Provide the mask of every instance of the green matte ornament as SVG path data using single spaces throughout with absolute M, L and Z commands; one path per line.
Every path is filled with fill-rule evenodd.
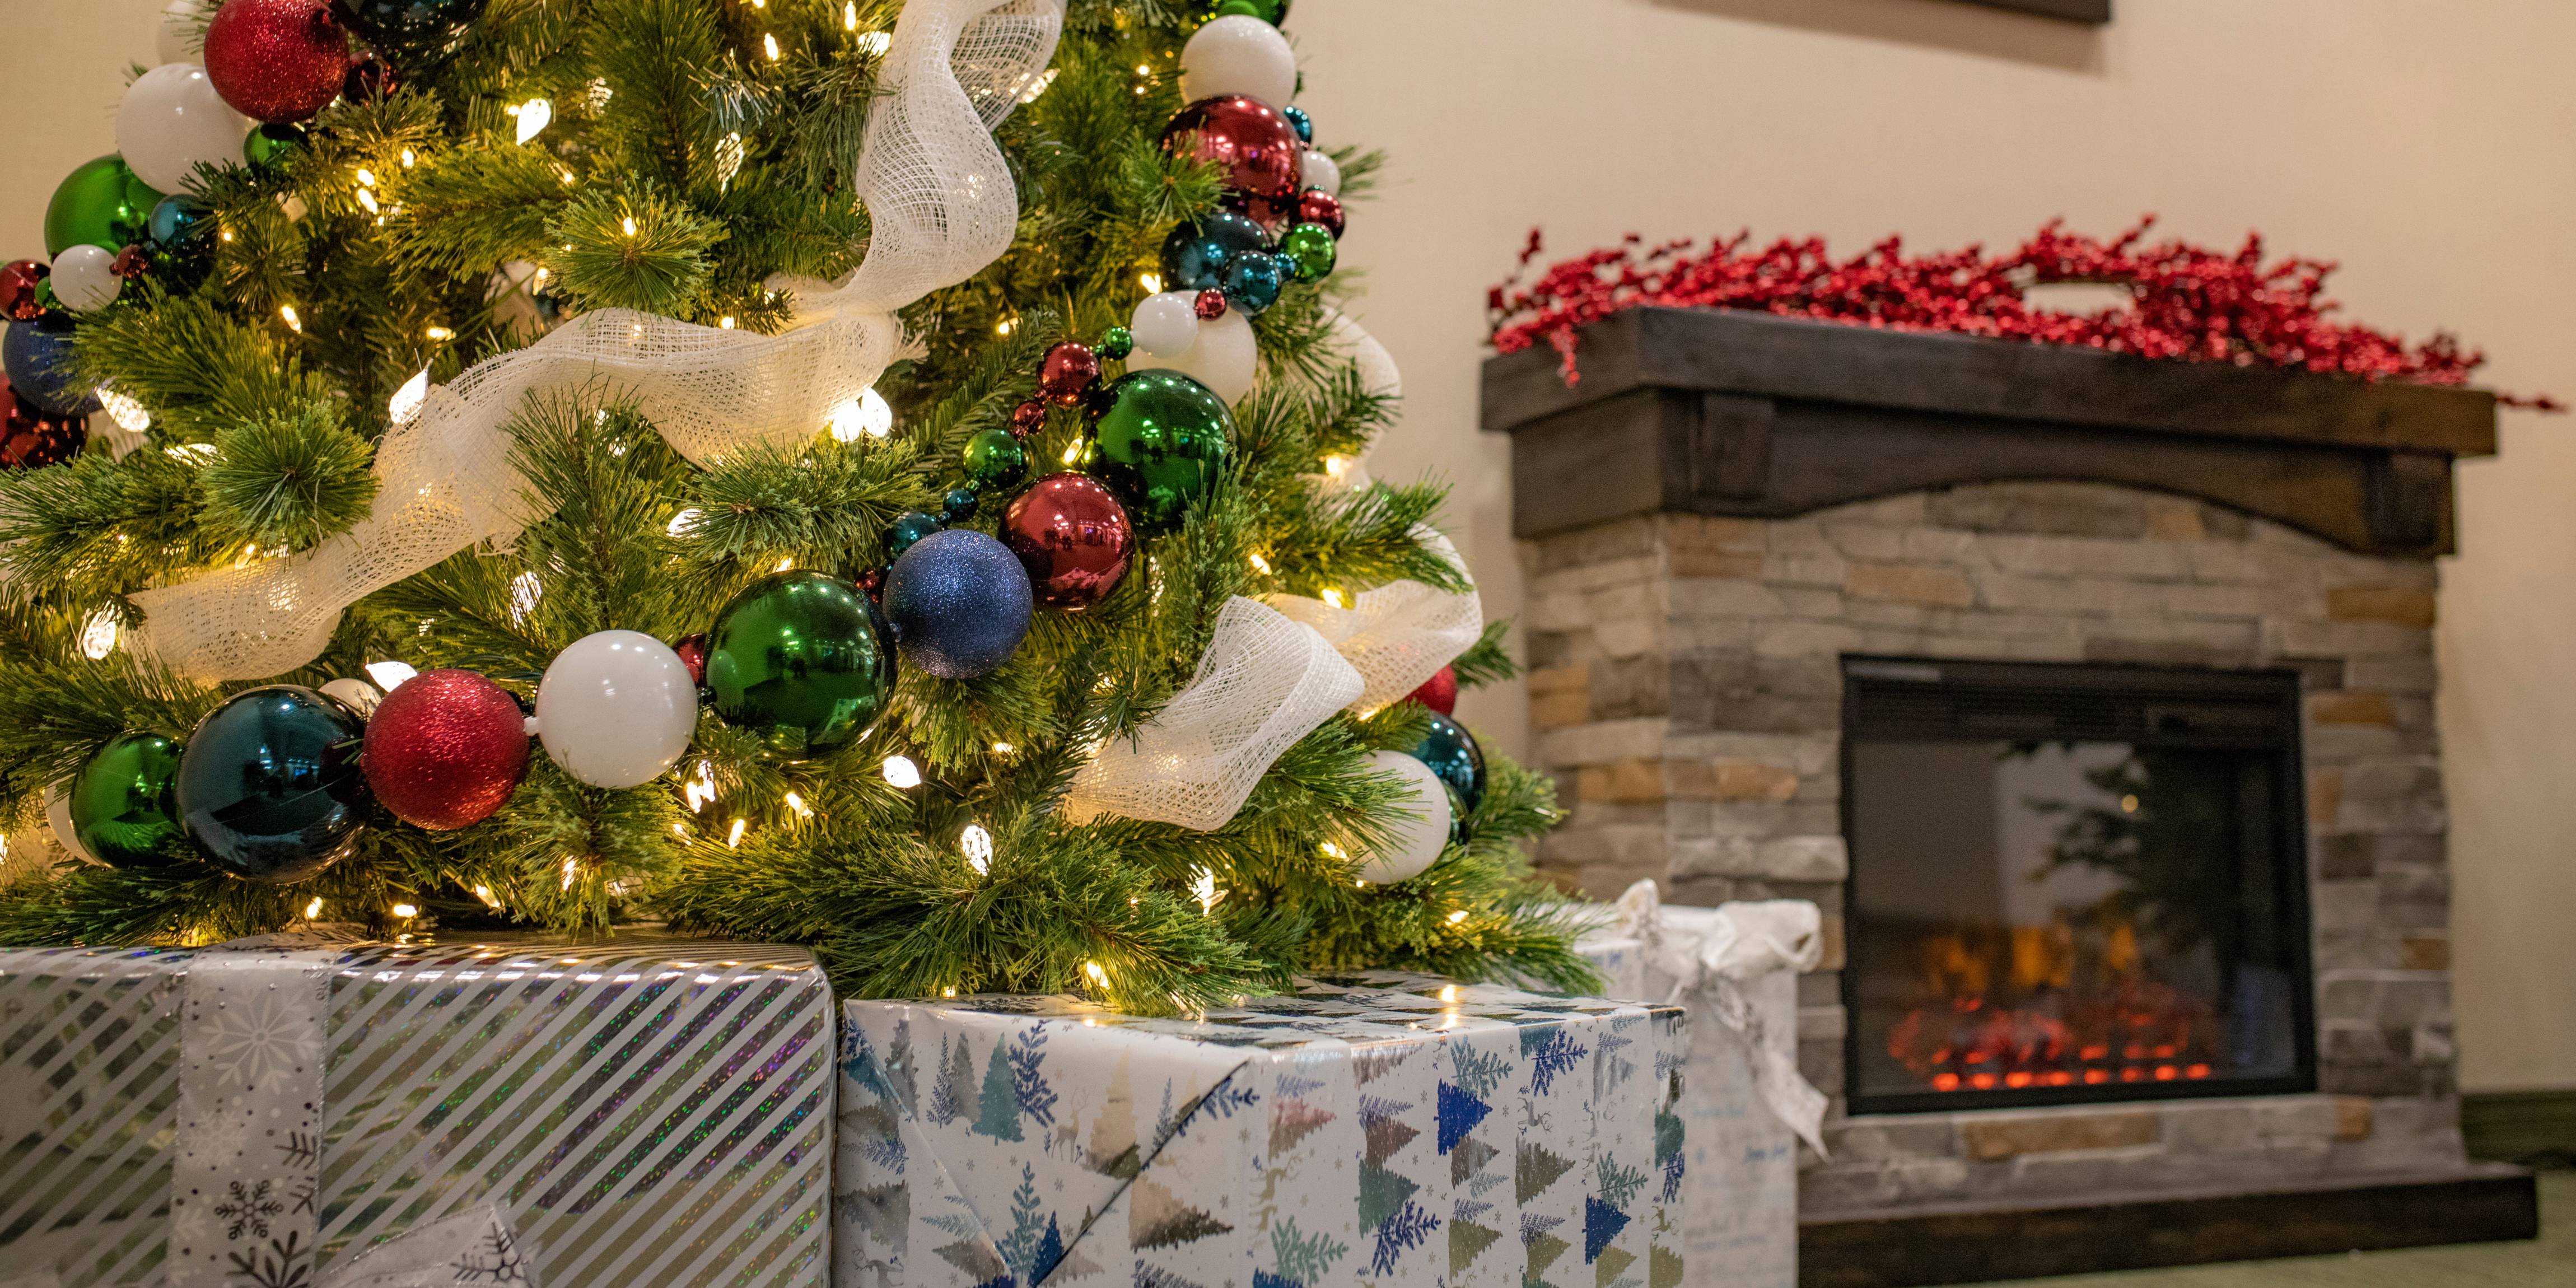
M 46 210 L 44 232 L 48 255 L 58 255 L 75 245 L 93 245 L 112 252 L 146 240 L 150 214 L 164 196 L 136 177 L 119 156 L 112 153 L 81 165 L 58 186 Z
M 1007 489 L 1016 485 L 1026 476 L 1028 464 L 1027 449 L 1007 427 L 995 426 L 979 432 L 969 440 L 963 452 L 966 474 L 977 490 Z
M 1177 370 L 1159 369 L 1129 374 L 1111 385 L 1095 418 L 1085 469 L 1119 494 L 1136 526 L 1149 533 L 1167 533 L 1179 529 L 1191 504 L 1209 495 L 1227 466 L 1234 421 L 1224 399 Z
M 817 571 L 803 570 L 773 575 L 744 590 L 723 610 L 709 639 L 705 679 L 715 711 L 730 724 L 759 734 L 774 754 L 798 761 L 850 744 L 868 731 L 886 707 L 895 681 L 895 658 L 886 630 L 866 594 L 853 584 Z
M 183 749 L 175 740 L 156 734 L 128 734 L 107 744 L 73 779 L 67 803 L 75 835 L 91 854 L 115 868 L 160 867 L 185 858 L 188 852 L 174 791 Z
M 1338 243 L 1330 230 L 1320 224 L 1299 224 L 1284 235 L 1279 246 L 1280 256 L 1292 267 L 1297 280 L 1310 283 L 1320 281 L 1331 274 L 1337 265 Z

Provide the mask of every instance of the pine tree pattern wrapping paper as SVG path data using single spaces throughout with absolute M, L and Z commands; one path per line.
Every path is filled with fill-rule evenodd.
M 562 1288 L 820 1286 L 826 1277 L 834 1015 L 824 975 L 801 950 L 661 941 L 649 947 L 467 946 L 0 951 L 0 1288 L 70 1288 L 137 1283 L 187 1288 L 409 1288 L 461 1284 Z
M 1674 1228 L 1684 1178 L 1679 1100 L 1688 1045 L 1682 1011 L 1379 973 L 1327 980 L 1194 1019 L 1137 1019 L 1068 998 L 968 998 L 936 1003 L 851 1002 L 844 1009 L 834 1248 L 836 1288 L 1324 1288 L 1327 1284 L 1448 1288 L 1679 1288 L 1683 1268 Z

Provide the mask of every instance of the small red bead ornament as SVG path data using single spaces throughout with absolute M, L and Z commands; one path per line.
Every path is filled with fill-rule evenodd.
M 1042 432 L 1047 424 L 1049 413 L 1049 404 L 1042 399 L 1032 399 L 1017 405 L 1012 416 L 1012 432 L 1017 439 L 1026 440 Z
M 235 110 L 269 124 L 283 124 L 307 120 L 341 94 L 350 70 L 348 39 L 331 12 L 329 0 L 227 0 L 205 29 L 204 68 L 219 96 Z
M 84 417 L 49 417 L 18 398 L 4 375 L 0 375 L 0 468 L 15 470 L 39 468 L 68 461 L 82 450 L 87 441 L 87 423 Z
M 1459 688 L 1454 666 L 1444 666 L 1410 695 L 1411 699 L 1444 716 L 1454 716 Z
M 1199 293 L 1194 302 L 1194 311 L 1201 320 L 1214 321 L 1224 316 L 1228 308 L 1227 299 L 1221 290 L 1207 290 Z
M 709 636 L 705 633 L 697 633 L 684 638 L 673 645 L 673 650 L 687 668 L 694 684 L 704 685 L 709 651 Z
M 513 695 L 479 673 L 454 669 L 425 672 L 401 684 L 379 705 L 367 726 L 360 765 L 377 799 L 402 820 L 430 831 L 454 831 L 488 818 L 508 801 L 528 770 L 530 742 L 522 710 Z
M 1298 200 L 1298 222 L 1315 224 L 1325 227 L 1337 239 L 1343 235 L 1346 225 L 1346 211 L 1337 196 L 1318 190 L 1308 190 Z
M 1097 383 L 1102 373 L 1102 363 L 1096 352 L 1086 345 L 1069 341 L 1054 345 L 1045 356 L 1040 382 L 1040 391 L 1059 406 L 1078 407 L 1083 403 L 1089 389 Z
M 50 265 L 34 260 L 19 260 L 0 267 L 0 314 L 13 321 L 34 321 L 47 310 L 39 289 L 50 274 Z

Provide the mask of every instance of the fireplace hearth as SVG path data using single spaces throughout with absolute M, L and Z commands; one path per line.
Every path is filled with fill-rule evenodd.
M 2495 450 L 2492 396 L 1728 313 L 1645 309 L 1588 328 L 1576 388 L 1537 350 L 1487 364 L 1485 426 L 1512 435 L 1535 752 L 1572 814 L 1540 852 L 1543 871 L 1599 898 L 1652 876 L 1676 904 L 1784 897 L 1814 900 L 1825 911 L 1826 962 L 1801 982 L 1800 1069 L 1831 1098 L 1824 1156 L 1801 1160 L 1805 1284 L 1925 1284 L 2530 1234 L 2537 1220 L 2529 1176 L 2470 1164 L 2460 1139 L 2450 994 L 2445 796 L 2434 716 L 2437 561 L 2454 543 L 2453 460 Z

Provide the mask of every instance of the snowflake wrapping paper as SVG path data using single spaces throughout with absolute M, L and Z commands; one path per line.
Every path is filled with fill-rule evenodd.
M 834 1014 L 824 975 L 802 951 L 663 940 L 611 946 L 362 946 L 0 952 L 0 1288 L 66 1288 L 145 1283 L 173 1288 L 412 1288 L 465 1283 L 562 1288 L 820 1286 L 826 1278 Z
M 1684 1180 L 1679 1099 L 1689 1041 L 1680 1009 L 1537 994 L 1390 973 L 1329 980 L 1194 1019 L 1137 1019 L 1068 998 L 969 998 L 937 1003 L 850 1002 L 844 1009 L 834 1248 L 836 1288 L 1309 1288 L 1359 1284 L 1432 1288 L 1678 1288 L 1684 1269 L 1672 1224 Z

